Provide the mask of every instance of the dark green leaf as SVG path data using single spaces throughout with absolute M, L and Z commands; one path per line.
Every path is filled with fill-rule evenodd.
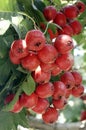
M 43 3 L 42 0 L 35 0 L 34 3 L 35 6 L 42 12 L 43 12 L 43 10 L 45 7 L 44 1 Z
M 26 118 L 26 116 L 24 112 L 21 112 L 17 114 L 8 112 L 0 112 L 0 129 L 3 130 L 17 130 L 18 125 L 20 125 L 24 127 L 29 128 L 29 126 L 28 122 Z
M 28 75 L 25 81 L 23 82 L 22 87 L 23 91 L 28 95 L 30 95 L 33 91 L 34 93 L 35 87 L 35 82 L 32 77 L 31 75 Z

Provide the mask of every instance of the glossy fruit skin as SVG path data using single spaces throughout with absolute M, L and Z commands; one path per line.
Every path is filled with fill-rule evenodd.
M 41 83 L 45 83 L 49 82 L 49 81 L 51 77 L 51 72 L 46 72 L 42 71 L 41 67 L 39 65 L 34 72 L 31 73 L 33 74 L 31 74 L 35 82 L 41 84 Z
M 73 41 L 71 37 L 69 35 L 63 34 L 61 35 L 59 35 L 56 39 L 54 45 L 57 49 L 57 50 L 60 54 L 64 54 L 70 52 L 74 47 Z
M 44 63 L 53 63 L 58 55 L 58 53 L 56 49 L 53 45 L 47 44 L 46 45 L 43 49 L 38 52 L 38 56 L 40 61 Z
M 51 63 L 47 64 L 46 62 L 46 64 L 41 62 L 40 67 L 41 65 L 41 69 L 45 72 L 50 72 L 58 66 L 54 63 Z
M 54 92 L 52 97 L 54 98 L 52 99 L 59 99 L 59 97 L 64 96 L 65 96 L 66 92 L 66 87 L 64 83 L 60 81 L 56 81 L 53 83 L 54 87 Z
M 20 59 L 19 59 L 14 55 L 13 54 L 11 50 L 9 52 L 9 57 L 11 62 L 16 65 L 20 64 Z
M 18 40 L 13 41 L 13 43 L 11 45 L 11 50 L 13 54 L 14 55 L 19 59 L 26 57 L 28 54 L 29 53 L 27 47 L 25 40 L 20 39 Z
M 77 1 L 75 4 L 76 8 L 77 7 L 79 11 L 79 13 L 83 13 L 84 12 L 86 8 L 85 4 L 81 1 Z
M 55 23 L 60 26 L 63 27 L 66 23 L 66 16 L 61 12 L 57 12 L 56 16 L 54 20 L 54 24 Z
M 80 85 L 82 82 L 82 77 L 80 73 L 76 71 L 73 71 L 71 72 L 75 80 L 75 85 Z
M 84 92 L 84 87 L 81 83 L 80 85 L 78 85 L 73 88 L 72 89 L 72 95 L 75 97 L 80 97 Z
M 62 27 L 63 28 L 58 31 L 59 35 L 64 34 L 71 36 L 73 35 L 73 30 L 71 26 L 67 24 L 66 24 Z
M 43 115 L 42 113 L 42 117 L 43 121 L 47 124 L 53 123 L 58 119 L 59 113 L 55 108 L 51 107 L 49 107 Z
M 38 51 L 42 49 L 45 45 L 46 41 L 44 34 L 39 30 L 30 30 L 32 31 L 28 31 L 25 37 L 25 39 L 27 46 L 28 50 L 33 51 Z
M 67 18 L 72 19 L 76 18 L 78 16 L 79 12 L 78 8 L 76 6 L 72 5 L 67 5 L 69 6 L 65 6 L 63 10 L 63 12 Z
M 69 98 L 72 93 L 72 89 L 67 89 L 65 96 L 67 99 Z
M 65 84 L 67 89 L 72 89 L 75 85 L 75 80 L 72 74 L 70 73 L 72 72 L 66 71 L 68 72 L 63 72 L 65 73 L 61 75 L 60 80 Z
M 77 35 L 77 34 L 81 33 L 82 29 L 82 27 L 81 23 L 77 20 L 73 20 L 68 24 L 72 27 L 73 31 L 73 35 Z
M 61 70 L 67 71 L 70 70 L 74 63 L 74 59 L 72 54 L 70 53 L 65 53 L 67 54 L 62 54 L 57 57 L 56 61 L 55 61 L 58 66 Z
M 53 95 L 54 91 L 54 87 L 52 83 L 50 82 L 47 83 L 38 85 L 36 88 L 36 91 L 35 91 L 38 96 L 38 97 L 43 98 L 47 98 Z
M 38 97 L 38 101 L 36 105 L 32 110 L 37 113 L 39 114 L 43 114 L 49 106 L 49 103 L 47 99 L 39 98 Z
M 57 12 L 55 7 L 53 6 L 46 6 L 43 11 L 44 17 L 45 17 L 47 21 L 54 20 L 55 17 Z
M 56 76 L 60 74 L 62 71 L 58 66 L 58 64 L 51 72 L 52 77 L 53 76 Z
M 28 109 L 31 108 L 35 107 L 37 103 L 38 99 L 38 98 L 37 94 L 33 93 L 29 95 L 27 95 L 24 93 L 23 92 L 20 98 L 20 102 L 21 106 L 28 108 Z
M 64 96 L 56 100 L 54 98 L 52 102 L 54 107 L 57 109 L 61 109 L 60 110 L 64 108 L 67 104 L 67 100 Z
M 22 67 L 28 70 L 33 71 L 40 65 L 40 62 L 37 56 L 38 55 L 33 54 L 29 54 L 29 55 L 21 60 L 21 63 Z

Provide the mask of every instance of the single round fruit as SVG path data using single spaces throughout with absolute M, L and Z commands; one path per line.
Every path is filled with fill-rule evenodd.
M 67 72 L 69 71 L 65 72 L 61 75 L 60 80 L 65 84 L 67 89 L 73 89 L 71 88 L 75 87 L 75 80 L 72 74 L 70 73 L 72 72 Z
M 56 16 L 54 20 L 54 24 L 55 23 L 60 26 L 63 27 L 66 23 L 66 16 L 61 12 L 57 12 Z
M 60 74 L 62 71 L 57 65 L 51 72 L 52 77 L 53 76 L 56 76 Z
M 57 57 L 56 62 L 56 63 L 61 70 L 67 71 L 71 69 L 74 63 L 74 59 L 72 54 L 70 53 L 65 53 L 67 54 L 62 54 Z
M 73 71 L 71 72 L 75 80 L 75 85 L 80 85 L 82 82 L 82 77 L 80 73 L 76 71 Z
M 35 91 L 38 96 L 38 97 L 43 98 L 47 98 L 53 95 L 54 91 L 54 87 L 52 83 L 50 82 L 42 84 L 41 84 L 36 87 L 36 91 Z
M 20 102 L 21 106 L 28 108 L 28 109 L 31 108 L 35 107 L 37 103 L 38 99 L 37 93 L 36 95 L 33 91 L 33 93 L 29 95 L 27 95 L 24 93 L 23 92 L 20 98 Z
M 41 67 L 39 65 L 33 73 L 32 71 L 32 76 L 35 82 L 40 83 L 38 84 L 45 83 L 49 82 L 49 81 L 51 77 L 51 72 L 46 72 L 42 71 Z
M 49 103 L 47 99 L 39 98 L 38 97 L 38 101 L 36 105 L 32 110 L 37 113 L 39 114 L 43 114 L 49 106 Z
M 44 17 L 45 17 L 47 21 L 54 20 L 55 17 L 57 12 L 55 7 L 53 6 L 46 6 L 43 11 Z
M 11 50 L 9 52 L 9 56 L 10 60 L 12 63 L 17 65 L 20 64 L 20 59 L 18 58 L 14 55 L 13 54 Z
M 46 113 L 42 114 L 42 118 L 44 122 L 48 124 L 53 123 L 58 119 L 59 114 L 58 110 L 54 109 L 56 108 L 50 107 L 44 112 Z
M 54 87 L 54 92 L 52 97 L 54 98 L 52 99 L 59 99 L 59 97 L 64 96 L 65 96 L 66 92 L 66 87 L 64 83 L 60 81 L 56 81 L 53 83 Z
M 77 34 L 81 33 L 82 29 L 82 27 L 81 23 L 77 20 L 73 20 L 68 24 L 72 27 L 73 31 L 73 35 L 77 35 Z
M 79 11 L 79 13 L 83 13 L 85 11 L 86 7 L 86 5 L 81 1 L 77 1 L 75 4 L 76 8 L 77 7 Z
M 18 40 L 13 41 L 13 43 L 11 45 L 11 50 L 13 55 L 14 55 L 19 59 L 26 57 L 28 54 L 29 53 L 27 47 L 25 40 L 20 39 Z
M 84 92 L 84 87 L 81 83 L 80 85 L 78 85 L 73 88 L 72 89 L 72 95 L 75 97 L 80 97 Z
M 28 31 L 25 37 L 25 39 L 27 46 L 28 50 L 33 51 L 38 51 L 42 49 L 45 45 L 46 41 L 44 34 L 39 30 L 30 30 L 32 31 Z
M 54 62 L 56 59 L 58 55 L 58 53 L 56 49 L 53 45 L 47 44 L 46 44 L 44 48 L 38 52 L 38 56 L 40 61 L 44 63 L 54 63 Z
M 34 71 L 40 64 L 40 62 L 36 54 L 30 54 L 32 53 L 28 54 L 28 56 L 24 57 L 26 58 L 21 59 L 21 63 L 22 67 L 30 71 Z
M 63 12 L 67 18 L 72 19 L 76 18 L 78 16 L 79 12 L 78 8 L 74 5 L 67 5 L 69 6 L 66 6 L 63 8 Z
M 60 34 L 58 35 L 65 34 L 71 36 L 73 35 L 73 30 L 71 26 L 67 24 L 66 24 L 61 28 L 63 29 L 59 29 L 58 33 Z
M 72 37 L 68 36 L 70 35 L 63 34 L 61 35 L 59 35 L 56 39 L 54 45 L 57 49 L 57 50 L 60 54 L 64 54 L 70 52 L 74 47 L 74 46 L 73 42 Z

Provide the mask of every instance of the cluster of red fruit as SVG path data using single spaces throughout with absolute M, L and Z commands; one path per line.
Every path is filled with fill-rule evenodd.
M 33 78 L 36 83 L 36 88 L 34 92 L 29 95 L 22 93 L 19 98 L 19 100 L 15 103 L 13 109 L 10 111 L 15 112 L 19 112 L 23 108 L 32 109 L 33 111 L 37 113 L 42 114 L 42 117 L 45 123 L 51 123 L 55 122 L 58 118 L 59 114 L 59 110 L 61 110 L 66 106 L 69 96 L 72 95 L 76 97 L 80 97 L 83 93 L 84 91 L 84 87 L 82 84 L 82 77 L 80 73 L 76 71 L 72 71 L 72 67 L 74 62 L 73 56 L 71 52 L 74 47 L 73 41 L 71 36 L 69 35 L 71 34 L 65 34 L 61 33 L 56 38 L 54 43 L 48 44 L 46 39 L 43 33 L 39 30 L 30 30 L 32 31 L 28 31 L 26 35 L 24 40 L 20 39 L 13 42 L 10 49 L 9 54 L 10 59 L 13 64 L 19 64 L 26 70 L 30 72 Z M 82 3 L 79 8 L 77 3 L 76 6 L 74 5 L 68 6 L 63 8 L 61 12 L 57 12 L 52 15 L 54 13 L 46 13 L 47 8 L 49 9 L 50 7 L 46 7 L 44 10 L 44 14 L 47 14 L 47 19 L 50 20 L 55 16 L 54 22 L 55 20 L 55 22 L 59 21 L 61 27 L 69 26 L 68 23 L 66 25 L 66 19 L 64 18 L 65 24 L 63 24 L 64 22 L 59 18 L 57 21 L 57 17 L 59 17 L 63 18 L 63 14 L 67 19 L 72 19 L 71 21 L 69 20 L 71 25 L 72 25 L 73 21 L 75 21 L 73 18 L 78 15 L 77 12 L 81 12 L 83 8 Z M 14 98 L 14 94 L 10 95 L 6 98 L 5 103 L 6 104 Z M 51 83 L 52 76 L 56 76 L 59 75 L 59 80 L 52 82 Z M 81 30 L 81 24 L 80 26 L 80 30 L 76 32 L 75 30 L 76 35 L 77 34 L 82 31 Z M 75 23 L 74 25 L 74 30 L 75 28 Z M 71 13 L 71 9 L 72 7 L 72 11 Z M 77 5 L 78 8 L 76 8 Z M 52 7 L 51 10 L 53 9 Z
M 80 1 L 76 2 L 75 4 L 71 5 L 67 5 L 62 8 L 60 9 L 62 10 L 57 11 L 55 7 L 53 6 L 48 6 L 44 8 L 43 13 L 47 21 L 51 21 L 52 19 L 52 22 L 60 26 L 62 29 L 57 28 L 57 31 L 54 35 L 51 29 L 48 29 L 48 34 L 49 32 L 50 36 L 51 39 L 57 36 L 58 35 L 63 34 L 67 34 L 71 36 L 79 34 L 82 30 L 82 26 L 81 23 L 77 20 L 77 16 L 78 17 L 84 12 L 86 7 L 84 3 Z

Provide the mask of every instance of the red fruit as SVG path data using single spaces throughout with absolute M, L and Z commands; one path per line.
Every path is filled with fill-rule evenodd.
M 55 69 L 57 65 L 55 63 L 51 63 L 47 64 L 48 63 L 44 64 L 46 63 L 42 63 L 40 64 L 42 71 L 46 72 L 50 72 L 54 69 Z
M 62 97 L 56 100 L 54 98 L 52 102 L 53 104 L 53 105 L 56 109 L 60 109 L 60 110 L 64 108 L 67 104 L 67 99 L 64 97 Z
M 58 31 L 58 32 L 61 36 L 61 34 L 65 34 L 71 36 L 73 35 L 73 30 L 71 26 L 67 24 L 66 24 L 62 27 L 63 28 Z
M 58 65 L 61 70 L 68 71 L 70 68 L 71 70 L 71 66 L 72 67 L 74 63 L 74 59 L 72 54 L 70 53 L 65 53 L 67 54 L 62 54 L 58 56 L 56 60 L 56 64 Z
M 81 113 L 80 117 L 80 121 L 86 120 L 86 110 L 83 110 Z
M 11 50 L 13 55 L 14 55 L 19 59 L 26 57 L 28 55 L 28 51 L 27 46 L 25 40 L 19 39 L 20 40 L 15 40 L 11 45 Z
M 72 95 L 75 97 L 80 97 L 84 92 L 84 87 L 81 83 L 80 85 L 78 85 L 73 88 L 72 89 Z
M 57 12 L 55 7 L 53 6 L 46 6 L 43 11 L 43 13 L 47 21 L 54 20 L 55 17 Z
M 15 95 L 14 94 L 11 94 L 7 95 L 4 101 L 4 103 L 5 105 L 12 101 Z
M 36 105 L 32 110 L 37 113 L 42 114 L 44 113 L 49 106 L 49 103 L 47 99 L 44 99 L 38 98 L 38 101 Z
M 47 83 L 38 85 L 36 89 L 36 93 L 38 96 L 38 97 L 42 98 L 46 98 L 52 96 L 54 92 L 54 87 L 52 83 L 50 82 Z
M 23 108 L 21 104 L 20 103 L 20 99 L 18 99 L 18 100 L 14 105 L 12 110 L 10 111 L 14 113 L 19 113 L 22 109 Z
M 72 89 L 67 89 L 65 96 L 67 98 L 69 98 L 72 93 Z
M 49 29 L 47 30 L 50 36 L 51 41 L 52 40 L 58 36 L 58 32 L 57 29 L 55 33 L 50 29 Z
M 54 85 L 54 89 L 53 98 L 56 99 L 57 99 L 62 96 L 65 96 L 66 92 L 66 87 L 64 83 L 60 81 L 56 81 L 52 84 Z
M 52 77 L 53 76 L 56 76 L 60 74 L 62 71 L 57 65 L 51 72 Z
M 32 108 L 36 106 L 38 100 L 38 96 L 34 93 L 30 94 L 32 95 L 27 95 L 24 93 L 23 93 L 20 98 L 20 102 L 21 106 L 26 107 L 29 109 L 30 108 Z
M 63 34 L 61 35 L 59 35 L 56 39 L 54 45 L 57 49 L 58 52 L 62 54 L 64 54 L 70 52 L 74 47 L 72 37 L 68 36 L 70 35 Z
M 9 56 L 10 60 L 12 63 L 18 65 L 16 64 L 20 64 L 20 59 L 19 59 L 14 55 L 13 54 L 11 50 L 9 52 Z
M 56 16 L 54 20 L 54 24 L 55 23 L 60 26 L 63 27 L 66 23 L 66 16 L 61 12 L 57 12 Z
M 78 16 L 79 12 L 78 8 L 76 6 L 72 5 L 67 5 L 69 6 L 65 6 L 63 9 L 63 12 L 67 18 L 72 19 L 76 18 Z
M 79 11 L 79 13 L 83 13 L 84 12 L 86 7 L 84 3 L 81 1 L 77 1 L 75 4 L 76 8 L 77 7 Z
M 33 51 L 38 51 L 42 49 L 45 45 L 46 41 L 44 34 L 39 30 L 30 30 L 32 31 L 28 31 L 25 37 L 25 39 L 27 46 L 28 50 Z
M 73 30 L 73 34 L 76 35 L 80 33 L 81 33 L 82 29 L 82 27 L 81 23 L 77 20 L 73 20 L 69 23 Z
M 46 83 L 49 82 L 49 81 L 51 77 L 51 73 L 49 72 L 44 72 L 42 71 L 40 66 L 38 66 L 36 70 L 33 72 L 32 71 L 32 76 L 35 81 L 36 82 L 40 84 L 42 83 Z
M 75 80 L 72 74 L 70 73 L 72 72 L 65 72 L 61 75 L 60 79 L 66 86 L 67 89 L 72 89 L 75 85 Z
M 46 63 L 53 63 L 58 55 L 58 53 L 56 49 L 53 45 L 47 44 L 46 45 L 43 49 L 38 52 L 38 56 L 41 62 Z
M 82 77 L 80 73 L 76 71 L 73 71 L 71 72 L 75 80 L 75 85 L 78 85 L 82 83 Z
M 45 123 L 50 124 L 48 123 L 53 123 L 58 119 L 59 113 L 55 108 L 51 107 L 50 107 L 44 112 L 46 113 L 42 114 L 42 118 Z
M 24 68 L 28 70 L 33 71 L 39 66 L 40 62 L 37 56 L 38 55 L 33 54 L 29 54 L 29 55 L 21 60 L 21 64 L 23 67 Z

